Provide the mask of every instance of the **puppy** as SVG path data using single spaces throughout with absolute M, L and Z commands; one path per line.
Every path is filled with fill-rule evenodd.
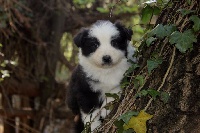
M 107 114 L 109 114 L 110 110 L 106 110 L 104 107 L 106 104 L 114 100 L 114 98 L 108 97 L 105 96 L 105 93 L 114 93 L 120 95 L 120 83 L 126 70 L 128 69 L 130 65 L 127 61 L 129 56 L 131 58 L 134 53 L 134 49 L 129 42 L 133 33 L 132 30 L 126 28 L 118 22 L 113 24 L 109 21 L 100 20 L 95 23 L 89 28 L 85 28 L 80 31 L 74 38 L 74 42 L 79 49 L 79 64 L 73 72 L 69 86 L 68 94 L 67 99 L 68 105 L 75 115 L 79 115 L 80 119 L 76 123 L 75 132 L 80 133 L 84 129 L 84 125 L 90 123 L 91 131 L 92 131 L 101 124 L 100 119 L 105 118 Z

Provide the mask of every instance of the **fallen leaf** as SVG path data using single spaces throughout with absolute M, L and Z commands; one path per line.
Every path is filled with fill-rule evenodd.
M 134 116 L 129 120 L 128 124 L 124 124 L 124 129 L 126 130 L 131 128 L 137 133 L 146 133 L 147 130 L 146 125 L 147 120 L 148 120 L 152 118 L 154 116 L 147 113 L 143 110 L 141 110 L 139 114 L 137 115 L 139 116 Z

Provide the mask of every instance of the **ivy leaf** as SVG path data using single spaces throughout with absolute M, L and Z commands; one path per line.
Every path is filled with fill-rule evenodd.
M 149 23 L 153 15 L 153 8 L 149 5 L 147 4 L 142 10 L 142 14 L 141 19 L 142 23 L 147 24 Z
M 185 9 L 180 9 L 176 11 L 181 12 L 182 15 L 184 16 L 194 12 L 193 10 Z
M 161 8 L 160 8 L 156 6 L 154 6 L 153 9 L 153 14 L 155 15 L 159 15 L 161 11 Z
M 148 35 L 149 36 L 157 35 L 155 36 L 161 39 L 162 39 L 167 36 L 171 35 L 176 29 L 175 25 L 167 25 L 163 26 L 162 24 L 158 24 Z
M 156 59 L 151 59 L 147 60 L 147 63 L 148 73 L 151 73 L 152 70 L 156 68 L 161 64 L 162 64 L 162 59 L 160 58 Z
M 152 31 L 148 33 L 148 37 L 149 35 L 150 37 L 154 35 L 157 35 L 155 36 L 159 38 L 162 39 L 167 36 L 171 35 L 176 29 L 176 26 L 174 25 L 167 25 L 163 26 L 162 24 L 158 24 Z
M 120 121 L 117 120 L 113 122 L 115 123 L 114 124 L 117 128 L 117 133 L 123 133 L 124 129 L 123 128 L 123 124 L 124 124 L 123 120 L 118 120 Z
M 129 67 L 127 71 L 126 70 L 125 75 L 127 75 L 131 73 L 137 68 L 139 67 L 139 65 L 134 63 L 130 66 L 132 67 Z
M 168 101 L 170 96 L 169 93 L 165 92 L 161 92 L 160 95 L 160 99 L 166 104 Z
M 157 39 L 153 37 L 149 37 L 146 41 L 147 46 L 149 47 L 150 46 L 152 42 L 156 40 Z
M 175 45 L 179 50 L 180 52 L 184 53 L 189 49 L 193 48 L 193 43 L 196 42 L 197 42 L 197 40 L 195 36 L 191 30 L 188 30 L 182 33 L 178 31 L 173 32 L 171 36 L 170 37 L 169 41 L 171 44 L 175 44 Z
M 165 37 L 166 35 L 166 30 L 165 30 L 163 25 L 162 24 L 158 24 L 148 35 L 152 36 L 155 35 L 159 38 L 161 39 Z
M 134 133 L 134 130 L 133 129 L 130 129 L 123 131 L 123 133 Z
M 138 75 L 135 79 L 139 81 L 139 85 L 142 86 L 144 84 L 145 80 L 143 76 L 142 75 Z
M 148 93 L 148 91 L 147 90 L 143 90 L 139 92 L 135 95 L 136 99 L 138 97 L 146 96 Z
M 189 19 L 194 22 L 193 28 L 195 32 L 200 30 L 200 18 L 196 15 L 192 15 Z
M 164 28 L 166 31 L 166 36 L 170 36 L 173 32 L 177 30 L 176 26 L 173 24 L 171 25 L 165 25 Z
M 123 77 L 123 80 L 120 86 L 122 87 L 120 88 L 124 88 L 131 83 L 128 81 L 127 80 L 126 76 L 124 79 Z
M 143 76 L 142 75 L 138 75 L 133 81 L 134 84 L 134 88 L 138 89 L 140 85 L 141 87 L 143 85 L 145 81 Z
M 115 99 L 116 100 L 120 99 L 119 98 L 119 96 L 115 93 L 105 93 L 106 97 L 111 97 Z
M 119 117 L 118 120 L 123 120 L 127 125 L 129 121 L 132 116 L 137 116 L 139 112 L 131 111 L 129 111 Z
M 153 89 L 149 89 L 147 90 L 149 95 L 151 95 L 151 97 L 155 100 L 157 96 L 161 95 L 160 94 L 159 91 Z
M 139 85 L 138 80 L 134 79 L 133 82 L 135 90 L 136 89 L 140 88 L 139 87 Z
M 146 133 L 147 130 L 146 125 L 147 120 L 151 119 L 151 118 L 154 116 L 147 113 L 143 110 L 137 115 L 139 116 L 133 116 L 128 123 L 129 124 L 125 124 L 124 127 L 125 130 L 132 128 L 136 133 Z

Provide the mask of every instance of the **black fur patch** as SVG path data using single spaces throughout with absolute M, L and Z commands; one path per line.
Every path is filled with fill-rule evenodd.
M 122 23 L 116 22 L 115 25 L 116 26 L 118 31 L 119 31 L 120 35 L 116 37 L 113 37 L 112 41 L 111 42 L 112 46 L 118 49 L 125 51 L 125 55 L 127 58 L 127 51 L 128 41 L 130 41 L 132 37 L 133 33 L 134 32 L 130 29 L 128 29 L 122 25 L 120 24 Z
M 90 79 L 87 78 L 85 73 L 83 71 L 81 66 L 79 64 L 76 69 L 74 71 L 72 75 L 71 79 L 67 96 L 67 102 L 69 107 L 75 115 L 77 115 L 81 116 L 80 109 L 85 113 L 90 113 L 96 108 L 100 108 L 102 104 L 102 101 L 99 101 L 99 98 L 100 92 L 93 92 L 88 82 Z M 80 120 L 75 124 L 75 130 L 83 131 L 83 123 L 80 118 Z M 97 82 L 99 81 L 95 81 L 93 82 Z
M 85 40 L 82 45 L 81 50 L 82 48 L 82 53 L 84 56 L 88 56 L 92 53 L 96 51 L 96 50 L 100 45 L 100 44 L 97 38 L 93 37 L 89 37 L 86 39 Z

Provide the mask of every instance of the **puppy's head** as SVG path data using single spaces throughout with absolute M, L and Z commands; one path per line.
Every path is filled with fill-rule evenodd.
M 91 27 L 87 29 L 83 29 L 75 36 L 74 41 L 76 45 L 80 48 L 81 56 L 85 58 L 92 64 L 98 67 L 103 68 L 109 68 L 114 66 L 121 62 L 122 59 L 126 58 L 127 54 L 127 47 L 128 43 L 131 39 L 132 34 L 132 30 L 126 28 L 118 22 L 113 24 L 109 21 L 105 21 L 101 20 L 102 21 L 98 21 L 91 26 Z

